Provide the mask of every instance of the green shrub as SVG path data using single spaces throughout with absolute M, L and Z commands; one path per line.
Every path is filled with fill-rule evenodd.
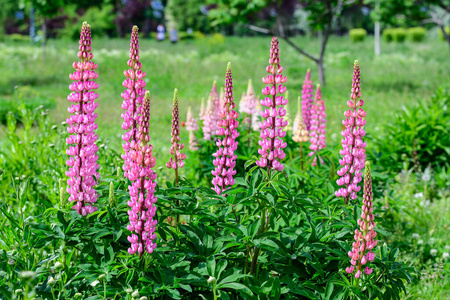
M 375 148 L 377 149 L 375 153 L 369 153 L 369 160 L 381 165 L 386 170 L 391 170 L 395 172 L 399 172 L 405 167 L 409 168 L 413 167 L 424 170 L 427 166 L 436 167 L 448 167 L 450 163 L 450 139 L 448 138 L 450 134 L 450 129 L 448 125 L 450 122 L 450 115 L 449 111 L 450 103 L 450 90 L 446 89 L 440 89 L 427 101 L 419 101 L 411 107 L 404 107 L 394 115 L 393 120 L 387 124 L 385 136 L 381 136 L 374 139 Z
M 385 41 L 387 42 L 391 42 L 393 39 L 393 29 L 389 28 L 385 29 L 384 28 L 382 35 Z
M 439 27 L 438 33 L 440 40 L 445 41 L 445 37 L 441 29 Z M 450 27 L 448 26 L 446 27 L 444 27 L 444 29 L 447 35 L 450 35 Z
M 393 40 L 394 41 L 398 43 L 404 42 L 407 36 L 407 30 L 403 28 L 395 28 L 394 30 L 393 28 L 393 32 L 392 36 Z
M 408 39 L 413 42 L 420 42 L 424 40 L 427 31 L 425 28 L 421 27 L 411 27 L 413 28 L 409 28 L 407 32 L 408 34 Z
M 349 35 L 352 42 L 359 42 L 364 41 L 365 38 L 367 34 L 367 32 L 365 29 L 361 28 L 354 28 L 349 31 Z

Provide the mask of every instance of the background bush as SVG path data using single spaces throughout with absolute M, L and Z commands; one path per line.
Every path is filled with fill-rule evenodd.
M 413 27 L 408 29 L 408 39 L 413 42 L 420 42 L 424 40 L 427 31 L 425 28 L 421 27 Z
M 392 122 L 388 123 L 386 127 L 385 135 L 374 139 L 375 147 L 377 150 L 369 155 L 369 160 L 381 165 L 381 169 L 399 172 L 404 168 L 403 164 L 406 163 L 408 168 L 414 167 L 418 170 L 425 170 L 428 166 L 437 167 L 449 167 L 450 147 L 450 116 L 449 112 L 450 98 L 450 93 L 449 89 L 440 89 L 428 100 L 417 101 L 412 107 L 404 107 L 394 115 Z
M 352 42 L 357 42 L 364 41 L 365 38 L 367 34 L 367 32 L 365 29 L 361 28 L 354 28 L 356 29 L 352 29 L 349 31 L 349 35 Z
M 407 30 L 404 28 L 395 28 L 394 30 L 393 28 L 392 38 L 394 42 L 400 43 L 405 41 L 407 36 Z

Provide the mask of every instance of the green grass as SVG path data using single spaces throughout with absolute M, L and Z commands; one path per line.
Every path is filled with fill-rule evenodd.
M 359 60 L 362 73 L 362 94 L 366 104 L 367 116 L 368 134 L 382 133 L 383 125 L 400 106 L 429 97 L 440 86 L 447 85 L 450 80 L 450 63 L 447 46 L 444 42 L 431 40 L 424 43 L 382 44 L 382 55 L 376 58 L 373 53 L 373 40 L 371 36 L 361 43 L 351 43 L 347 37 L 331 37 L 325 57 L 327 84 L 322 90 L 326 102 L 328 122 L 328 143 L 339 143 L 340 123 L 350 94 L 353 60 Z M 259 97 L 262 86 L 260 78 L 264 77 L 269 53 L 270 38 L 246 38 L 226 37 L 224 45 L 208 40 L 184 42 L 174 45 L 141 39 L 141 54 L 143 69 L 147 74 L 147 86 L 152 95 L 151 124 L 151 134 L 158 165 L 163 165 L 170 145 L 170 126 L 173 89 L 179 88 L 181 116 L 183 120 L 189 104 L 198 114 L 201 98 L 208 96 L 213 80 L 223 85 L 225 70 L 228 61 L 232 62 L 234 90 L 236 100 L 245 91 L 248 79 L 252 78 Z M 67 117 L 69 73 L 73 71 L 71 64 L 76 59 L 77 43 L 61 40 L 50 40 L 46 52 L 46 61 L 42 60 L 42 49 L 25 44 L 2 44 L 0 52 L 1 65 L 0 72 L 8 75 L 0 77 L 0 97 L 5 98 L 15 98 L 14 87 L 30 86 L 39 96 L 56 100 L 56 108 L 50 113 L 57 122 L 63 122 Z M 98 64 L 99 102 L 98 112 L 99 136 L 111 141 L 110 146 L 118 151 L 121 147 L 121 112 L 123 71 L 127 66 L 129 44 L 128 40 L 110 39 L 97 40 L 94 35 L 93 40 L 94 61 Z M 280 41 L 281 61 L 288 79 L 287 86 L 290 93 L 290 110 L 294 112 L 306 70 L 311 69 L 314 83 L 318 83 L 317 69 L 314 63 L 299 54 L 284 42 Z M 318 51 L 318 40 L 300 37 L 294 41 L 313 54 Z

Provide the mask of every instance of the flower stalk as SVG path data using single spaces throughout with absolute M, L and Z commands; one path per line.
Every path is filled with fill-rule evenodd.
M 346 104 L 350 107 L 344 114 L 345 118 L 342 123 L 345 128 L 342 132 L 343 139 L 341 140 L 343 149 L 339 151 L 343 157 L 339 162 L 342 167 L 336 173 L 341 177 L 337 180 L 337 184 L 342 187 L 334 193 L 338 197 L 344 197 L 346 205 L 350 199 L 357 199 L 357 193 L 361 188 L 358 184 L 362 179 L 362 175 L 361 171 L 364 166 L 366 156 L 365 151 L 366 143 L 362 141 L 365 134 L 364 127 L 366 123 L 366 113 L 362 108 L 364 101 L 360 99 L 361 95 L 360 67 L 358 61 L 355 61 L 353 74 L 351 98 Z
M 233 88 L 231 67 L 231 63 L 228 63 L 226 73 L 224 95 L 223 106 L 220 115 L 221 119 L 218 123 L 219 128 L 218 135 L 224 137 L 218 139 L 216 143 L 218 150 L 212 155 L 216 158 L 213 161 L 215 168 L 212 172 L 213 178 L 212 183 L 214 186 L 213 190 L 218 194 L 223 193 L 230 186 L 234 185 L 234 180 L 233 176 L 237 173 L 234 169 L 236 163 L 237 155 L 234 153 L 237 148 L 238 143 L 236 139 L 239 135 L 237 130 L 239 123 L 237 119 L 239 114 L 235 110 L 235 104 L 233 96 Z
M 98 126 L 95 122 L 98 114 L 94 112 L 98 105 L 95 101 L 98 97 L 95 91 L 99 85 L 93 81 L 99 76 L 95 71 L 97 65 L 92 62 L 93 55 L 91 52 L 92 48 L 91 29 L 90 25 L 84 22 L 81 31 L 78 56 L 81 61 L 73 63 L 74 72 L 68 77 L 74 81 L 69 87 L 72 92 L 67 98 L 70 102 L 75 103 L 68 108 L 68 112 L 72 114 L 67 120 L 68 127 L 67 130 L 70 135 L 66 140 L 67 144 L 72 145 L 66 152 L 71 157 L 65 162 L 70 169 L 65 173 L 69 178 L 67 181 L 68 186 L 67 191 L 70 195 L 68 200 L 76 203 L 72 208 L 76 210 L 81 215 L 85 216 L 94 212 L 98 209 L 92 205 L 97 201 L 98 195 L 94 188 L 96 184 L 95 178 L 99 176 L 97 171 L 99 167 L 97 163 L 98 157 L 97 153 L 98 148 L 95 142 L 98 137 L 95 132 Z

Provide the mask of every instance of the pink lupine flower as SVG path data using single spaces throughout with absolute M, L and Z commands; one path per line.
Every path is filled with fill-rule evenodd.
M 342 142 L 343 149 L 339 153 L 344 157 L 339 162 L 342 167 L 336 173 L 341 177 L 337 180 L 337 184 L 342 187 L 334 193 L 338 197 L 344 197 L 346 205 L 350 199 L 357 199 L 357 194 L 360 190 L 358 184 L 362 179 L 362 175 L 361 171 L 364 166 L 366 156 L 365 151 L 366 143 L 362 141 L 365 135 L 365 131 L 363 127 L 366 123 L 365 117 L 366 113 L 362 108 L 364 101 L 360 99 L 361 95 L 360 84 L 360 70 L 358 61 L 355 61 L 354 67 L 351 99 L 347 103 L 349 109 L 344 114 L 345 118 L 342 123 L 346 127 L 342 132 L 343 137 Z
M 218 123 L 220 119 L 221 101 L 218 93 L 216 81 L 214 81 L 208 100 L 203 118 L 204 123 L 203 127 L 204 137 L 205 140 L 210 140 L 212 136 L 216 136 L 219 129 Z
M 310 70 L 308 68 L 306 75 L 303 85 L 302 90 L 302 110 L 303 118 L 305 122 L 306 126 L 306 130 L 310 131 L 311 115 L 311 107 L 313 103 L 313 85 L 312 83 Z
M 203 116 L 203 126 L 202 130 L 203 132 L 204 140 L 211 140 L 211 136 L 213 135 L 214 126 L 213 125 L 214 121 L 213 116 L 214 109 L 213 111 L 213 103 L 211 95 L 210 95 L 207 101 Z
M 258 110 L 258 104 L 252 83 L 250 78 L 248 82 L 247 92 L 243 94 L 240 102 L 239 111 L 240 113 L 244 113 L 246 115 L 242 123 L 248 125 L 248 131 L 252 130 L 254 126 L 253 121 L 257 122 L 258 117 L 258 113 L 260 113 L 260 110 Z M 259 125 L 257 125 L 257 130 L 259 130 Z
M 267 107 L 261 114 L 264 119 L 260 125 L 261 129 L 259 145 L 262 147 L 257 151 L 262 157 L 255 163 L 261 167 L 266 167 L 270 170 L 272 169 L 282 171 L 284 167 L 279 161 L 285 157 L 284 149 L 288 144 L 282 140 L 287 135 L 284 129 L 287 125 L 287 121 L 282 120 L 286 113 L 285 107 L 288 103 L 287 99 L 280 95 L 286 92 L 286 87 L 282 85 L 288 79 L 282 75 L 283 68 L 280 64 L 278 41 L 277 37 L 273 37 L 271 44 L 269 64 L 265 70 L 270 74 L 262 79 L 263 83 L 267 85 L 261 92 L 268 97 L 261 101 L 261 105 Z
M 310 114 L 310 133 L 309 131 L 310 138 L 310 151 L 309 156 L 314 156 L 318 151 L 326 147 L 325 141 L 326 125 L 326 115 L 325 110 L 324 101 L 321 94 L 320 85 L 317 85 L 315 98 L 315 102 L 311 107 Z M 317 165 L 317 154 L 312 163 L 313 166 Z M 320 161 L 323 165 L 323 159 L 319 156 Z
M 121 114 L 123 120 L 122 129 L 126 131 L 122 136 L 124 142 L 122 146 L 125 153 L 121 155 L 124 162 L 123 168 L 125 177 L 129 178 L 129 171 L 134 164 L 127 154 L 130 149 L 131 142 L 136 141 L 138 131 L 137 130 L 139 119 L 140 110 L 143 103 L 143 97 L 145 93 L 146 82 L 142 79 L 146 76 L 146 73 L 141 71 L 142 64 L 139 60 L 139 45 L 138 28 L 137 26 L 133 26 L 130 44 L 130 58 L 127 63 L 130 69 L 124 71 L 125 79 L 122 84 L 126 89 L 121 95 L 123 99 L 122 108 L 126 111 Z
M 158 221 L 154 217 L 156 212 L 156 208 L 155 204 L 157 200 L 154 194 L 156 185 L 156 179 L 157 175 L 152 169 L 155 165 L 155 158 L 152 154 L 153 146 L 149 143 L 150 139 L 149 132 L 150 104 L 150 92 L 146 91 L 144 96 L 142 109 L 140 110 L 139 127 L 136 136 L 136 141 L 132 140 L 127 155 L 133 163 L 129 171 L 129 178 L 132 183 L 129 187 L 130 200 L 127 202 L 130 209 L 128 212 L 130 223 L 126 228 L 133 233 L 127 239 L 132 244 L 128 250 L 129 254 L 134 254 L 137 252 L 141 256 L 146 252 L 151 254 L 156 247 L 155 239 L 156 239 L 155 227 Z
M 373 211 L 373 203 L 372 182 L 369 162 L 365 162 L 365 166 L 364 191 L 361 217 L 357 222 L 360 228 L 355 230 L 354 239 L 355 241 L 352 245 L 352 251 L 347 252 L 351 260 L 351 264 L 352 266 L 346 269 L 347 273 L 353 273 L 355 265 L 357 271 L 354 278 L 359 278 L 362 270 L 367 263 L 373 261 L 375 257 L 374 248 L 378 243 L 375 239 L 377 234 L 374 229 L 375 225 Z M 373 271 L 373 269 L 366 266 L 363 273 L 370 275 Z
M 237 130 L 239 123 L 237 119 L 239 114 L 234 110 L 236 105 L 235 104 L 233 96 L 233 88 L 231 68 L 231 63 L 228 63 L 225 82 L 224 101 L 223 107 L 220 113 L 221 119 L 218 124 L 220 128 L 218 131 L 218 135 L 224 137 L 221 139 L 219 138 L 216 143 L 218 150 L 212 155 L 216 158 L 212 161 L 215 167 L 211 174 L 215 176 L 212 181 L 214 186 L 213 190 L 219 194 L 225 191 L 230 186 L 234 185 L 234 179 L 233 177 L 236 173 L 235 168 L 237 156 L 234 152 L 237 148 L 238 143 L 236 139 L 239 135 Z
M 174 91 L 173 105 L 172 116 L 172 130 L 171 134 L 172 138 L 171 140 L 172 146 L 170 150 L 170 154 L 172 155 L 170 159 L 166 164 L 167 169 L 173 168 L 175 171 L 175 179 L 178 184 L 178 169 L 184 167 L 184 161 L 187 155 L 180 152 L 185 147 L 180 141 L 179 119 L 178 96 L 178 91 L 176 88 Z
M 97 154 L 98 148 L 95 142 L 98 136 L 94 133 L 98 126 L 95 122 L 98 113 L 94 112 L 98 105 L 95 101 L 98 97 L 94 90 L 98 89 L 98 84 L 93 81 L 98 78 L 98 74 L 94 71 L 98 66 L 91 61 L 93 57 L 92 51 L 91 27 L 85 22 L 83 22 L 80 36 L 78 57 L 82 61 L 72 63 L 75 70 L 69 77 L 73 82 L 69 87 L 72 92 L 67 96 L 68 101 L 75 103 L 68 108 L 68 112 L 72 114 L 67 120 L 68 127 L 67 130 L 70 135 L 66 140 L 67 144 L 72 145 L 66 150 L 67 155 L 71 156 L 66 163 L 69 168 L 66 174 L 69 178 L 67 181 L 68 186 L 67 191 L 70 194 L 69 201 L 77 203 L 72 208 L 76 210 L 81 215 L 85 216 L 94 212 L 98 209 L 92 205 L 97 201 L 98 195 L 94 188 L 96 181 L 94 177 L 98 178 L 98 171 L 99 165 L 97 164 L 98 156 Z
M 189 105 L 188 109 L 186 123 L 185 122 L 186 130 L 189 131 L 196 131 L 198 130 L 198 126 L 197 122 L 192 113 L 191 108 Z
M 300 103 L 300 96 L 298 99 L 298 106 L 296 115 L 293 124 L 293 136 L 292 138 L 294 141 L 299 143 L 306 142 L 309 140 L 308 132 L 306 129 L 306 125 L 303 119 L 301 106 Z

